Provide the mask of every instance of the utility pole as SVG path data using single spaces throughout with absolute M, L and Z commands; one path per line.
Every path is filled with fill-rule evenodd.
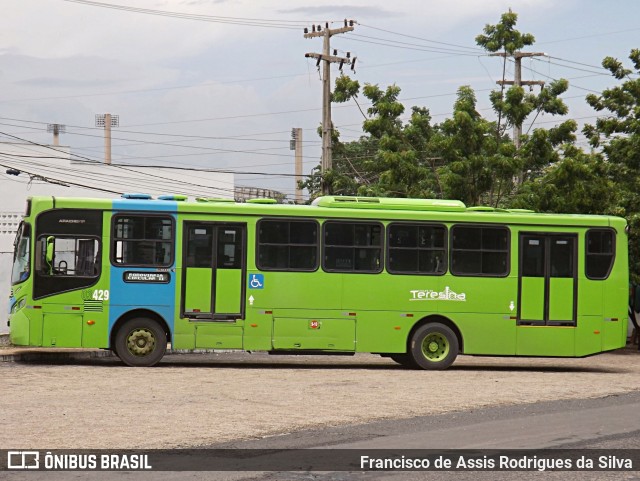
M 523 52 L 517 51 L 512 54 L 501 52 L 491 54 L 491 56 L 509 57 L 513 57 L 515 62 L 514 79 L 513 81 L 500 80 L 496 82 L 499 85 L 530 86 L 537 85 L 544 86 L 544 81 L 522 81 L 522 58 L 525 57 L 546 56 L 548 54 L 541 52 Z M 522 125 L 519 125 L 514 125 L 513 138 L 514 136 L 514 145 L 518 151 L 521 145 Z
M 302 204 L 302 191 L 300 187 L 300 182 L 302 182 L 302 128 L 293 128 L 291 134 L 292 139 L 290 143 L 290 149 L 295 151 L 295 200 L 296 204 Z
M 111 127 L 119 127 L 119 116 L 108 113 L 106 114 L 96 114 L 95 119 L 95 123 L 96 127 L 103 127 L 105 132 L 105 158 L 104 163 L 111 166 Z
M 55 146 L 59 146 L 59 134 L 61 133 L 65 133 L 66 131 L 66 125 L 58 124 L 48 124 L 47 127 L 47 132 L 52 133 L 53 133 L 53 145 Z
M 349 52 L 346 57 L 338 57 L 336 49 L 331 56 L 330 39 L 333 35 L 353 31 L 355 21 L 345 19 L 343 27 L 335 29 L 330 29 L 328 21 L 323 31 L 320 25 L 317 26 L 313 25 L 311 33 L 306 27 L 304 30 L 304 38 L 308 38 L 323 37 L 323 53 L 306 53 L 305 58 L 317 58 L 317 67 L 320 68 L 320 62 L 324 62 L 322 74 L 323 88 L 322 142 L 322 151 L 321 174 L 323 174 L 332 168 L 332 141 L 331 100 L 330 63 L 338 63 L 340 71 L 345 64 L 350 65 L 352 70 L 355 68 L 355 64 L 356 58 L 351 59 Z M 329 192 L 328 186 L 322 179 L 322 194 L 326 196 Z

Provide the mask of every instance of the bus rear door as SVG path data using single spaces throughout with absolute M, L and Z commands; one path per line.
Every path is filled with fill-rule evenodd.
M 519 275 L 517 347 L 516 354 L 521 355 L 574 356 L 575 329 L 577 312 L 577 236 L 573 234 L 529 233 L 521 233 L 519 240 Z
M 196 327 L 196 348 L 242 348 L 242 327 L 235 322 L 244 317 L 245 305 L 246 265 L 246 224 L 202 222 L 184 222 L 182 297 L 182 316 L 199 323 Z

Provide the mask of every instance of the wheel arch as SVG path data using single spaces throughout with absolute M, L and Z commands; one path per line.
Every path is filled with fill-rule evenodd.
M 167 322 L 161 315 L 154 311 L 147 309 L 135 309 L 125 313 L 119 317 L 112 327 L 109 338 L 109 348 L 112 349 L 115 343 L 115 338 L 120 327 L 129 320 L 134 318 L 143 317 L 152 319 L 159 323 L 167 335 L 167 342 L 171 343 L 171 332 Z
M 441 315 L 428 315 L 414 324 L 408 335 L 406 345 L 407 352 L 410 352 L 411 341 L 416 330 L 425 325 L 433 323 L 439 323 L 445 325 L 451 329 L 457 337 L 459 348 L 459 353 L 464 354 L 464 346 L 463 337 L 459 328 L 451 319 Z

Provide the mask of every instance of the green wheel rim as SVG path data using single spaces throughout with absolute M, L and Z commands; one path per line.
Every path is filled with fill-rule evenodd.
M 450 344 L 447 338 L 441 333 L 435 332 L 427 335 L 423 340 L 421 348 L 424 358 L 432 362 L 438 362 L 444 360 L 450 352 Z
M 136 329 L 130 332 L 126 340 L 128 352 L 135 356 L 142 357 L 148 355 L 154 351 L 156 344 L 156 339 L 154 334 L 151 330 L 144 328 Z

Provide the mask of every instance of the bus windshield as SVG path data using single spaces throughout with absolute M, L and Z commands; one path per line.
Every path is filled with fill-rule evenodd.
M 11 281 L 12 285 L 22 282 L 29 277 L 30 269 L 30 228 L 29 224 L 21 223 L 14 242 L 14 256 Z

